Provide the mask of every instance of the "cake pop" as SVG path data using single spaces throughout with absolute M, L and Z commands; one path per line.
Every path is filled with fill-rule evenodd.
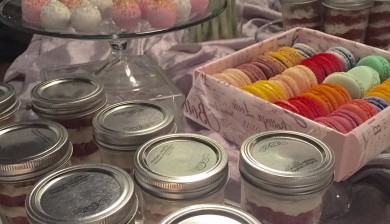
M 31 24 L 37 25 L 41 25 L 40 14 L 43 7 L 47 4 L 48 0 L 22 0 L 21 5 L 22 15 L 23 21 L 24 21 Z
M 69 9 L 62 3 L 57 0 L 51 0 L 42 8 L 40 16 L 43 27 L 47 30 L 63 30 L 67 28 L 68 28 L 71 14 Z
M 144 18 L 148 21 L 153 28 L 160 29 L 165 29 L 174 26 L 176 19 L 176 8 L 172 1 L 170 0 L 150 0 L 150 2 L 145 5 L 145 14 Z
M 113 1 L 111 0 L 89 0 L 91 4 L 95 5 L 99 10 L 103 18 L 108 18 L 112 15 L 111 14 L 113 3 Z
M 92 4 L 87 0 L 81 0 L 80 4 L 76 7 L 74 9 L 72 12 L 70 20 L 72 25 L 75 29 L 78 32 L 91 33 L 96 32 L 98 28 L 101 23 L 102 18 L 100 13 L 97 7 Z
M 115 0 L 113 5 L 112 12 L 112 18 L 115 23 L 119 28 L 128 30 L 133 29 L 138 26 L 139 23 L 141 18 L 141 10 L 138 4 L 135 0 Z

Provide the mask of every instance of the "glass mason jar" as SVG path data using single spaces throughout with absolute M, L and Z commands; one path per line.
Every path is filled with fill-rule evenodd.
M 0 84 L 0 126 L 14 123 L 18 120 L 16 115 L 18 110 L 19 110 L 20 104 L 20 100 L 17 98 L 15 90 L 11 85 L 5 84 Z
M 187 207 L 179 210 L 171 214 L 162 220 L 161 224 L 193 223 L 212 224 L 260 224 L 262 223 L 251 215 L 239 209 L 230 206 L 214 204 L 201 204 Z
M 11 125 L 0 127 L 0 214 L 3 224 L 11 224 L 15 223 L 22 224 L 27 224 L 25 208 L 25 199 L 35 183 L 49 173 L 62 168 L 68 166 L 72 152 L 72 146 L 68 139 L 68 135 L 64 127 L 54 122 L 48 121 L 39 120 L 35 121 L 15 123 Z
M 358 42 L 363 43 L 365 39 L 368 22 L 369 21 L 370 9 L 373 4 L 373 0 L 324 0 L 323 5 L 325 6 L 324 19 L 324 31 L 329 34 L 350 40 Z
M 26 200 L 26 208 L 28 220 L 30 224 L 42 224 L 61 223 L 84 224 L 106 223 L 115 224 L 134 224 L 134 217 L 138 208 L 138 200 L 134 192 L 134 184 L 129 174 L 117 167 L 106 164 L 86 164 L 84 165 L 79 165 L 60 170 L 47 176 L 36 184 Z
M 288 30 L 297 27 L 302 27 L 309 28 L 317 30 L 322 30 L 322 7 L 321 0 L 281 0 L 281 6 L 283 22 L 283 26 L 285 30 Z
M 262 222 L 269 224 L 318 224 L 320 219 L 323 201 L 323 196 L 332 183 L 334 178 L 334 154 L 324 143 L 308 135 L 300 133 L 288 131 L 274 131 L 254 135 L 250 137 L 242 144 L 239 162 L 239 170 L 242 177 L 241 196 L 241 208 L 256 217 Z
M 93 119 L 94 134 L 94 138 L 99 148 L 101 157 L 103 163 L 111 164 L 121 168 L 132 174 L 134 167 L 134 156 L 136 151 L 143 144 L 152 138 L 176 132 L 176 126 L 174 122 L 174 114 L 169 108 L 154 103 L 137 101 L 139 102 L 124 102 L 115 104 L 100 111 Z
M 216 142 L 204 136 L 193 134 L 170 134 L 172 135 L 161 136 L 153 139 L 144 144 L 136 153 L 134 175 L 135 181 L 140 191 L 140 204 L 142 209 L 143 219 L 144 223 L 151 224 L 158 223 L 167 215 L 177 210 L 192 205 L 209 203 L 224 204 L 224 189 L 228 179 L 228 157 L 226 152 L 222 146 Z
M 89 77 L 74 77 L 70 78 L 63 78 L 45 81 L 33 88 L 31 93 L 33 110 L 39 117 L 55 121 L 64 126 L 68 130 L 69 138 L 73 145 L 72 165 L 88 163 L 100 163 L 101 161 L 99 150 L 93 139 L 93 131 L 92 120 L 95 114 L 101 110 L 106 104 L 107 98 L 102 85 L 96 80 Z
M 376 0 L 373 7 L 371 9 L 368 26 L 367 31 L 366 41 L 365 43 L 369 45 L 387 50 L 390 49 L 390 23 L 389 25 L 390 17 L 390 0 Z

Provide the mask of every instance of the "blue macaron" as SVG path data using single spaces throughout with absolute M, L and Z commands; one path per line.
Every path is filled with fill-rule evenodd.
M 386 101 L 379 97 L 365 97 L 364 100 L 368 102 L 374 106 L 377 110 L 379 112 L 387 108 L 389 105 Z
M 356 66 L 357 60 L 355 56 L 354 56 L 352 52 L 347 49 L 343 47 L 333 47 L 329 49 L 328 48 L 327 52 L 332 52 L 338 55 L 339 55 L 339 57 L 343 58 L 342 60 L 348 64 L 347 71 L 352 68 Z
M 306 58 L 312 57 L 313 56 L 319 53 L 318 52 L 318 51 L 313 48 L 310 46 L 306 44 L 300 43 L 296 43 L 291 47 L 293 48 L 300 52 L 303 52 L 303 56 Z

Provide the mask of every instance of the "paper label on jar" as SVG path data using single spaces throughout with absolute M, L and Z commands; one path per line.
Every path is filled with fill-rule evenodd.
M 214 167 L 218 159 L 215 152 L 209 147 L 203 144 L 198 142 L 188 141 L 181 141 L 164 143 L 158 146 L 149 152 L 146 159 L 148 167 L 154 172 L 162 175 L 171 176 L 189 176 L 198 174 L 206 172 Z
M 20 129 L 16 131 L 11 131 L 4 134 L 0 136 L 0 159 L 5 161 L 9 160 L 14 162 L 31 158 L 47 150 L 51 147 L 56 144 L 58 138 L 56 134 L 49 129 L 37 128 L 30 128 L 26 129 Z
M 111 130 L 115 130 L 121 132 L 132 132 L 141 131 L 152 128 L 162 123 L 164 119 L 164 114 L 160 111 L 156 109 L 151 107 L 141 106 L 134 106 L 132 107 L 128 107 L 114 112 L 108 115 L 104 120 L 104 126 Z
M 301 140 L 281 138 L 276 137 L 268 140 L 264 140 L 258 143 L 254 146 L 251 154 L 255 160 L 259 162 L 260 165 L 265 167 L 284 172 L 303 172 L 312 170 L 318 168 L 319 164 L 323 161 L 323 158 L 320 151 L 312 145 Z
M 121 187 L 117 180 L 109 175 L 91 172 L 82 172 L 84 173 L 63 176 L 56 179 L 49 184 L 48 189 L 44 191 L 39 202 L 44 212 L 53 217 L 60 217 L 63 219 L 69 219 L 74 220 L 77 218 L 86 218 L 104 211 L 113 205 L 119 198 L 121 194 Z

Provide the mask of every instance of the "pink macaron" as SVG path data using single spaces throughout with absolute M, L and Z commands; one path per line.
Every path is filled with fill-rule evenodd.
M 144 14 L 143 18 L 148 21 L 153 28 L 158 29 L 165 29 L 170 28 L 174 26 L 176 21 L 176 7 L 174 3 L 172 1 L 168 0 L 152 0 L 145 5 L 144 11 L 145 15 Z
M 31 24 L 37 25 L 41 25 L 41 23 L 40 14 L 43 7 L 47 4 L 48 0 L 22 0 L 21 4 L 22 16 L 24 22 Z
M 114 0 L 111 15 L 113 20 L 118 28 L 123 29 L 129 30 L 134 29 L 137 27 L 141 19 L 141 10 L 136 0 Z

